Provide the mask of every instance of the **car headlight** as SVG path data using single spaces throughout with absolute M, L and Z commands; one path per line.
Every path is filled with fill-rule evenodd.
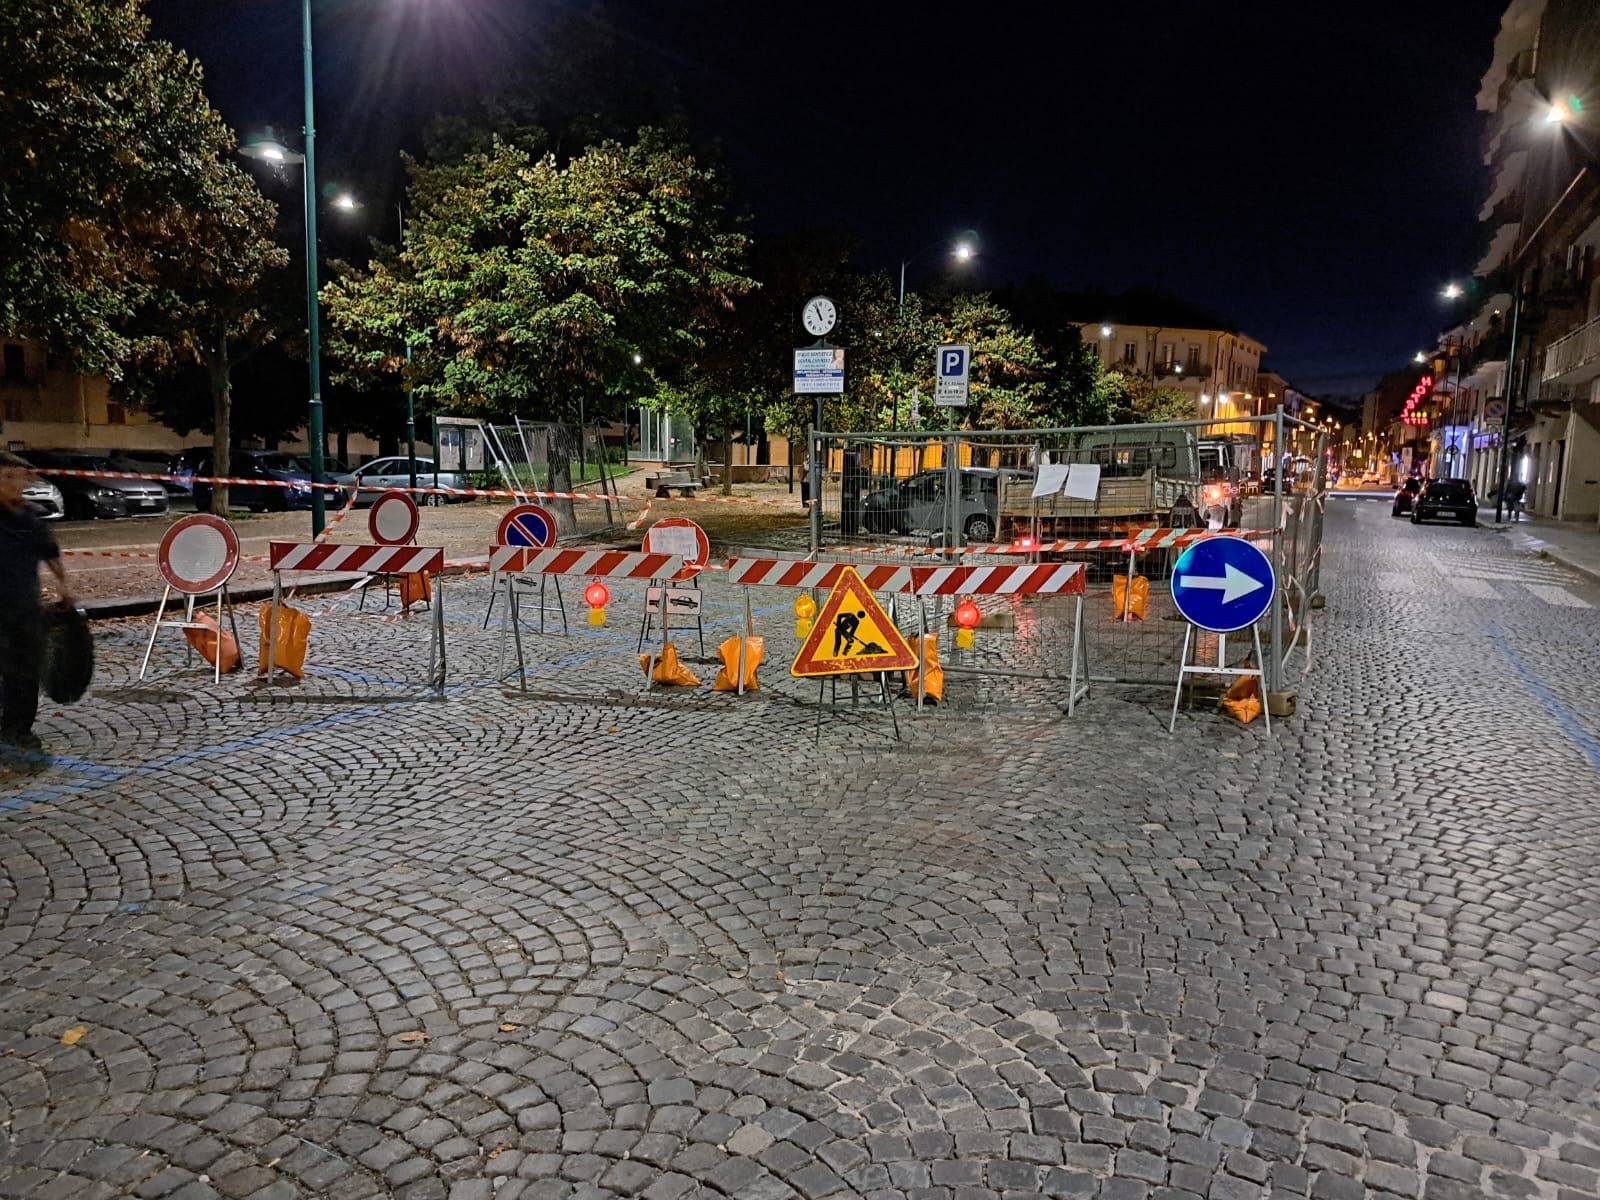
M 114 489 L 103 487 L 95 487 L 92 492 L 93 497 L 98 500 L 113 500 L 119 497 L 120 493 Z

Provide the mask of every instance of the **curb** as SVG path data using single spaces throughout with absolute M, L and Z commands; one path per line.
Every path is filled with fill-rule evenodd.
M 1530 552 L 1540 554 L 1554 562 L 1591 580 L 1600 582 L 1600 568 L 1573 559 L 1559 546 L 1530 533 L 1522 535 L 1538 543 L 1538 547 L 1529 547 Z M 1504 524 L 1491 524 L 1486 527 L 1493 532 L 1503 533 L 1516 529 L 1520 533 L 1519 526 L 1527 522 Z
M 104 601 L 79 600 L 79 606 L 91 621 L 113 619 L 154 614 L 161 605 L 161 597 L 151 595 Z M 318 595 L 351 590 L 355 583 L 376 577 L 363 573 L 342 573 L 329 578 L 299 585 L 292 589 L 303 595 Z M 274 591 L 269 583 L 227 592 L 229 601 L 233 605 L 270 600 Z M 486 560 L 446 563 L 442 576 L 458 576 L 487 570 Z

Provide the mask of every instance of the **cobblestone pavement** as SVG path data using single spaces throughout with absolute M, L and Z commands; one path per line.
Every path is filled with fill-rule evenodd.
M 1332 501 L 1321 614 L 1296 716 L 1264 732 L 1197 709 L 1166 735 L 1167 688 L 1100 688 L 1071 722 L 1047 684 L 951 678 L 950 705 L 930 714 L 845 713 L 813 736 L 812 693 L 784 677 L 793 642 L 787 595 L 762 593 L 755 617 L 771 653 L 756 696 L 638 694 L 636 591 L 616 587 L 608 627 L 533 640 L 529 693 L 492 682 L 498 640 L 481 630 L 483 582 L 445 586 L 452 678 L 443 700 L 416 698 L 427 621 L 352 617 L 347 599 L 314 599 L 313 670 L 301 684 L 268 687 L 234 676 L 217 688 L 164 641 L 155 680 L 134 681 L 145 623 L 104 626 L 96 697 L 40 721 L 54 762 L 0 761 L 0 1195 L 51 1198 L 533 1197 L 1216 1198 L 1409 1196 L 1591 1198 L 1600 1193 L 1600 714 L 1595 584 L 1510 550 L 1495 533 L 1392 522 L 1383 503 Z M 711 642 L 735 627 L 735 597 L 710 582 Z

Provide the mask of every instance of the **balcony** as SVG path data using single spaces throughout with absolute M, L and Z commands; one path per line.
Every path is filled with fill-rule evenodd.
M 1158 361 L 1155 365 L 1153 373 L 1156 379 L 1170 378 L 1209 380 L 1211 372 L 1210 364 L 1192 363 L 1186 360 L 1175 359 L 1170 361 Z
M 1546 350 L 1541 380 L 1548 383 L 1559 383 L 1568 387 L 1586 383 L 1600 376 L 1600 316 L 1591 320 L 1549 345 Z

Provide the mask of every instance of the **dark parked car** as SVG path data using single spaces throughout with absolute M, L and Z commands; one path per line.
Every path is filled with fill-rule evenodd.
M 918 530 L 939 532 L 944 526 L 946 472 L 941 468 L 916 473 L 908 478 L 867 494 L 863 500 L 864 523 L 868 531 L 875 534 L 908 533 Z M 965 543 L 984 543 L 994 539 L 998 526 L 998 484 L 1000 472 L 989 468 L 965 467 L 960 470 L 960 496 L 957 516 Z M 1007 471 L 1008 478 L 1024 476 L 1025 472 Z
M 303 456 L 288 451 L 235 451 L 230 464 L 229 477 L 245 481 L 229 485 L 229 506 L 257 512 L 311 507 L 310 464 Z M 210 511 L 214 487 L 211 483 L 194 482 L 193 493 L 196 510 Z M 194 476 L 201 477 L 213 475 L 210 456 L 205 456 L 196 461 Z
M 1403 482 L 1395 494 L 1392 510 L 1392 516 L 1398 517 L 1411 512 L 1413 507 L 1413 503 L 1422 486 L 1422 480 L 1416 477 L 1410 477 Z
M 151 481 L 88 477 L 62 474 L 62 471 L 103 472 L 110 476 L 121 469 L 105 456 L 73 451 L 29 451 L 25 456 L 43 477 L 58 487 L 63 497 L 66 516 L 71 519 L 112 518 L 133 515 L 160 515 L 168 511 L 167 493 L 160 484 Z
M 1414 500 L 1410 519 L 1414 525 L 1426 520 L 1451 519 L 1463 525 L 1475 525 L 1477 521 L 1477 503 L 1470 481 L 1460 478 L 1438 478 L 1428 480 Z

